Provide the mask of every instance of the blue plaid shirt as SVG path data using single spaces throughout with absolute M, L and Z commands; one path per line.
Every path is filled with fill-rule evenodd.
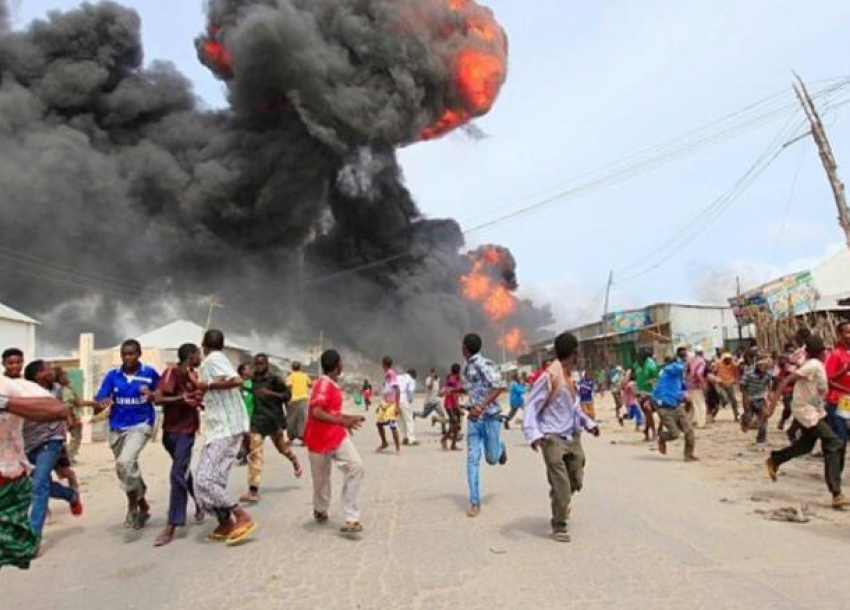
M 464 386 L 468 396 L 468 406 L 473 407 L 483 402 L 489 393 L 495 389 L 504 389 L 505 385 L 501 375 L 495 363 L 486 359 L 480 354 L 476 354 L 467 360 L 463 368 Z M 484 416 L 497 416 L 502 412 L 498 399 L 491 403 L 484 412 Z

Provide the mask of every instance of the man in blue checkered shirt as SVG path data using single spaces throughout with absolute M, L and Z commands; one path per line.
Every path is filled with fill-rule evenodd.
M 482 340 L 479 335 L 473 333 L 465 336 L 462 345 L 462 352 L 466 362 L 463 369 L 465 389 L 468 396 L 467 453 L 467 474 L 470 493 L 470 506 L 467 512 L 469 517 L 477 517 L 480 513 L 480 465 L 482 454 L 489 465 L 504 464 L 508 461 L 506 448 L 500 437 L 501 427 L 499 397 L 505 390 L 505 385 L 501 375 L 495 364 L 481 356 Z

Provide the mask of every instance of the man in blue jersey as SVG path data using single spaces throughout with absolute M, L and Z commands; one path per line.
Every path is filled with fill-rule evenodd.
M 127 496 L 128 510 L 124 524 L 125 528 L 142 529 L 150 517 L 150 507 L 145 498 L 146 488 L 138 462 L 139 455 L 151 438 L 155 419 L 154 402 L 154 393 L 159 383 L 160 377 L 156 370 L 140 361 L 142 350 L 138 341 L 129 338 L 120 347 L 122 365 L 112 370 L 106 375 L 96 396 L 103 408 L 110 408 L 109 422 L 110 426 L 109 444 L 116 459 L 116 473 Z
M 657 407 L 661 429 L 658 436 L 658 452 L 665 456 L 667 452 L 667 443 L 678 439 L 681 431 L 685 438 L 684 458 L 685 462 L 694 462 L 699 460 L 694 454 L 695 446 L 695 437 L 691 420 L 683 405 L 686 393 L 685 376 L 685 368 L 687 356 L 687 348 L 681 347 L 677 349 L 675 359 L 665 365 L 661 372 L 652 394 L 652 398 Z

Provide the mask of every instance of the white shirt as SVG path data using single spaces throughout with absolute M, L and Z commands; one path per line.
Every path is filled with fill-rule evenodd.
M 400 401 L 408 405 L 413 405 L 416 388 L 416 380 L 412 378 L 409 374 L 405 373 L 398 376 L 398 383 L 400 390 Z
M 433 375 L 426 378 L 426 403 L 439 401 L 439 394 L 441 389 L 439 376 Z
M 0 413 L 0 476 L 10 479 L 15 479 L 27 473 L 31 469 L 25 454 L 23 435 L 22 431 L 24 419 L 3 409 Z M 0 395 L 7 397 L 19 397 L 23 395 L 21 388 L 12 380 L 0 375 Z
M 826 417 L 824 402 L 828 387 L 828 381 L 824 363 L 816 359 L 809 359 L 800 368 L 796 370 L 796 374 L 804 378 L 794 384 L 792 404 L 792 411 L 796 420 L 805 428 L 811 428 L 817 425 L 820 420 Z
M 243 434 L 249 430 L 249 422 L 241 391 L 238 387 L 227 390 L 211 390 L 206 393 L 204 401 L 205 405 L 206 443 Z M 238 373 L 223 352 L 217 351 L 209 354 L 202 363 L 199 369 L 200 379 L 205 383 L 228 380 L 239 377 Z

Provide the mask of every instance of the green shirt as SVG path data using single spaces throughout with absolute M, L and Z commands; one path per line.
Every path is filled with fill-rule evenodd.
M 243 386 L 242 394 L 249 420 L 252 418 L 254 412 L 255 406 L 253 390 L 253 380 L 249 379 L 244 381 Z
M 638 391 L 646 393 L 652 392 L 655 380 L 658 378 L 658 366 L 652 358 L 647 358 L 642 365 L 636 364 L 634 369 L 635 375 L 635 379 Z

